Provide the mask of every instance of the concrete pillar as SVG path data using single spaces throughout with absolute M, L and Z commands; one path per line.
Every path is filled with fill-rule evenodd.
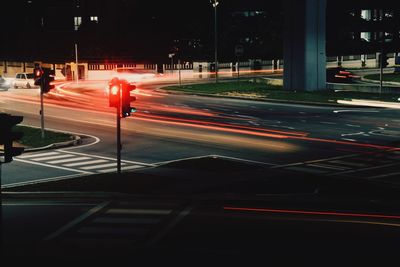
M 322 90 L 326 88 L 326 4 L 327 0 L 285 0 L 284 5 L 284 14 L 285 18 L 284 33 L 284 86 L 285 90 L 311 91 Z

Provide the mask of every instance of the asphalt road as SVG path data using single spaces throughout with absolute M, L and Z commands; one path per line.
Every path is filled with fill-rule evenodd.
M 400 136 L 399 110 L 379 108 L 338 107 L 332 106 L 315 106 L 205 97 L 190 95 L 171 95 L 154 90 L 170 82 L 141 83 L 133 93 L 138 97 L 133 104 L 138 110 L 133 116 L 122 120 L 123 169 L 130 170 L 150 166 L 161 162 L 208 155 L 218 155 L 260 162 L 275 167 L 314 173 L 341 173 L 345 175 L 367 177 L 363 172 L 373 177 L 388 179 L 395 178 L 399 171 L 399 151 L 390 151 L 398 147 Z M 46 128 L 86 135 L 84 146 L 67 148 L 51 151 L 27 153 L 15 159 L 13 163 L 3 165 L 2 185 L 9 185 L 26 181 L 114 171 L 116 154 L 115 110 L 109 107 L 104 82 L 82 82 L 77 85 L 72 83 L 60 84 L 55 91 L 45 96 L 45 124 Z M 24 125 L 40 126 L 39 107 L 39 93 L 37 89 L 11 89 L 0 93 L 0 111 L 24 116 Z
M 46 196 L 19 197 L 8 199 L 3 203 L 4 224 L 3 251 L 2 263 L 18 264 L 65 264 L 77 266 L 88 264 L 142 264 L 150 265 L 182 262 L 189 265 L 206 264 L 210 262 L 223 264 L 232 263 L 253 265 L 257 263 L 271 262 L 305 264 L 312 266 L 318 266 L 329 259 L 329 264 L 338 265 L 344 262 L 356 264 L 363 260 L 368 260 L 378 264 L 386 264 L 397 258 L 397 241 L 399 237 L 400 217 L 392 211 L 387 213 L 368 211 L 362 209 L 354 210 L 348 201 L 346 209 L 335 209 L 331 203 L 328 208 L 323 208 L 304 198 L 291 197 L 291 207 L 272 199 L 258 200 L 257 204 L 236 200 L 211 199 L 202 200 L 175 198 L 134 197 L 117 199 L 116 198 L 53 194 Z M 310 202 L 314 208 L 309 208 Z

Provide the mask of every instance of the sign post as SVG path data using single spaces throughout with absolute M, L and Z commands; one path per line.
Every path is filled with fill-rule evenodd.
M 237 76 L 239 82 L 240 71 L 240 67 L 239 58 L 243 56 L 244 50 L 243 45 L 238 44 L 238 45 L 235 46 L 235 53 L 237 60 Z

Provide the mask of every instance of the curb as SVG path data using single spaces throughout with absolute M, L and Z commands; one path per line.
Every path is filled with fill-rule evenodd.
M 390 87 L 394 87 L 396 88 L 400 87 L 400 83 L 396 82 L 393 82 L 383 81 L 382 84 Z M 375 84 L 379 84 L 380 82 L 381 81 L 369 79 L 362 77 L 361 80 L 367 82 L 369 82 Z
M 263 98 L 250 98 L 242 97 L 226 96 L 216 95 L 197 93 L 179 91 L 171 90 L 167 90 L 159 88 L 154 91 L 158 92 L 175 95 L 188 95 L 206 97 L 220 98 L 224 98 L 242 100 L 252 101 L 265 102 L 279 103 L 286 104 L 290 104 L 311 105 L 317 106 L 336 107 L 344 107 L 348 108 L 349 106 L 350 105 L 346 105 L 337 103 L 329 103 L 313 102 L 299 101 L 283 100 Z M 367 108 L 370 106 L 364 105 L 357 105 L 358 108 L 359 107 L 363 107 Z M 353 105 L 353 107 L 356 106 L 356 105 Z
M 23 151 L 27 152 L 34 152 L 49 149 L 53 149 L 62 148 L 64 147 L 78 145 L 82 143 L 82 141 L 81 137 L 77 135 L 73 135 L 73 140 L 69 141 L 62 142 L 56 143 L 51 144 L 43 147 L 33 148 L 28 148 Z

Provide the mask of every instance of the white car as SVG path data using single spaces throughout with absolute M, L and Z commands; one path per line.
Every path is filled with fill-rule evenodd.
M 36 87 L 39 87 L 35 85 L 34 84 L 34 74 L 32 73 L 17 73 L 16 76 L 14 83 L 14 88 L 20 88 L 18 87 L 24 88 L 28 88 L 28 89 Z

